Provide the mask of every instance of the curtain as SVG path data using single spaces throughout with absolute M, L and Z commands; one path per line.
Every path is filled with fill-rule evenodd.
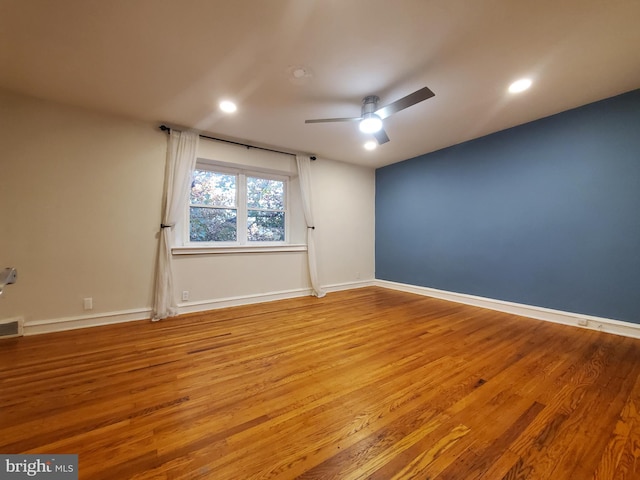
M 174 298 L 171 247 L 174 227 L 184 208 L 191 182 L 192 173 L 195 166 L 199 135 L 192 132 L 183 132 L 171 130 L 169 134 L 168 141 L 163 202 L 163 211 L 156 271 L 155 293 L 152 320 L 157 321 L 177 314 L 177 306 Z
M 297 155 L 296 159 L 299 176 L 302 203 L 307 229 L 308 266 L 312 288 L 316 297 L 323 297 L 327 294 L 321 287 L 318 280 L 315 241 L 315 226 L 312 213 L 311 194 L 311 181 L 310 177 L 311 161 L 308 156 Z

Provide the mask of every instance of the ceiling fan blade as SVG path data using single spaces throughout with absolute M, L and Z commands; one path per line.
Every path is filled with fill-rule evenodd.
M 379 145 L 389 142 L 389 138 L 386 133 L 384 129 L 380 129 L 380 130 L 374 133 L 373 134 L 377 141 Z
M 339 122 L 357 121 L 361 121 L 361 117 L 354 117 L 352 118 L 335 118 L 321 119 L 317 119 L 305 120 L 305 124 L 316 123 Z
M 435 96 L 435 94 L 427 87 L 421 88 L 423 89 L 418 90 L 375 111 L 375 112 L 382 120 L 397 112 L 404 109 Z

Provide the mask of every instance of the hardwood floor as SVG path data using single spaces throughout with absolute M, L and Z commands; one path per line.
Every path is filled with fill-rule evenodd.
M 156 323 L 139 322 L 0 341 L 0 453 L 79 453 L 81 479 L 368 479 L 555 479 L 640 479 L 640 340 L 548 323 L 414 295 L 374 287 L 330 294 L 321 300 L 309 297 L 191 315 Z

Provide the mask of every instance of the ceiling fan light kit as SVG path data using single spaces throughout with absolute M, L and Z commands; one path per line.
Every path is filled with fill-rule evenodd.
M 382 121 L 379 116 L 374 113 L 369 113 L 364 115 L 359 124 L 359 129 L 364 133 L 374 133 L 380 131 L 382 128 Z
M 306 120 L 305 123 L 316 123 L 337 122 L 358 121 L 360 130 L 365 133 L 373 134 L 380 146 L 390 140 L 383 128 L 383 124 L 382 120 L 395 113 L 432 97 L 435 95 L 428 87 L 424 87 L 383 107 L 378 108 L 379 97 L 374 95 L 366 96 L 363 101 L 360 117 L 344 118 L 333 118 Z

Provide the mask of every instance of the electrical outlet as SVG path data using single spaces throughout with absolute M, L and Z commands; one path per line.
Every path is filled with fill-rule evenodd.
M 83 299 L 84 310 L 92 310 L 93 308 L 93 302 L 92 297 L 88 297 Z
M 188 301 L 189 299 L 189 291 L 186 291 L 186 290 L 182 292 L 182 301 Z

